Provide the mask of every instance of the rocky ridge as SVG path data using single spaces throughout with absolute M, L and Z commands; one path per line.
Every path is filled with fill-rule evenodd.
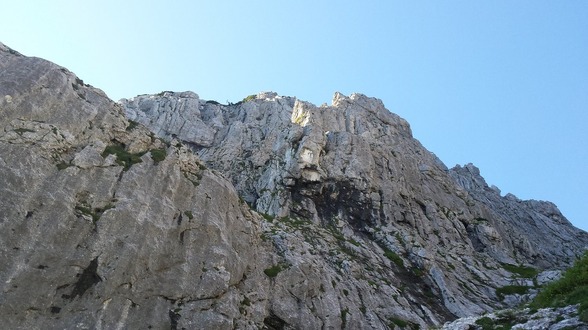
M 272 328 L 424 328 L 508 305 L 495 289 L 521 283 L 533 290 L 535 275 L 527 278 L 516 272 L 520 264 L 540 271 L 567 267 L 588 243 L 588 235 L 572 226 L 551 202 L 521 201 L 488 186 L 473 165 L 448 169 L 413 137 L 407 122 L 387 110 L 380 101 L 357 93 L 347 97 L 336 93 L 331 106 L 320 106 L 266 92 L 230 106 L 203 100 L 191 92 L 139 96 L 116 103 L 63 68 L 41 59 L 26 57 L 0 43 L 0 251 L 0 322 L 11 328 Z

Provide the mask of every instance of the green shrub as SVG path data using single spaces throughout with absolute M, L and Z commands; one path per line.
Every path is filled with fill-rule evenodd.
M 252 101 L 256 99 L 256 95 L 255 94 L 251 94 L 253 95 L 250 95 L 244 98 L 241 102 L 245 103 L 244 102 Z
M 412 267 L 414 268 L 411 268 L 411 270 L 415 276 L 420 277 L 424 276 L 425 274 L 424 270 L 420 268 L 416 267 Z
M 273 221 L 275 217 L 269 214 L 263 213 L 261 213 L 261 214 L 265 220 L 269 221 L 267 222 L 271 222 Z
M 182 171 L 183 174 L 186 179 L 192 183 L 195 187 L 198 186 L 202 178 L 202 174 L 200 173 L 194 173 L 186 171 Z
M 404 268 L 404 264 L 403 261 L 398 254 L 395 253 L 395 252 L 385 248 L 384 251 L 384 256 L 385 256 L 389 259 L 395 264 L 399 267 Z
M 582 321 L 588 322 L 588 252 L 586 252 L 574 265 L 566 271 L 560 279 L 547 285 L 536 297 L 530 305 L 535 308 L 554 307 L 561 307 L 575 304 L 579 304 L 579 316 Z
M 389 320 L 391 321 L 390 328 L 394 329 L 397 326 L 401 328 L 404 328 L 408 326 L 408 322 L 404 320 L 398 318 L 390 317 Z
M 166 150 L 164 149 L 151 149 L 150 151 L 151 157 L 153 160 L 155 164 L 156 164 L 162 161 L 166 158 Z
M 530 287 L 526 286 L 516 285 L 506 285 L 508 286 L 501 287 L 496 289 L 496 293 L 501 300 L 504 299 L 505 294 L 506 295 L 519 294 L 521 295 L 527 293 L 530 288 Z
M 494 320 L 488 317 L 482 317 L 475 321 L 475 324 L 481 326 L 482 330 L 490 330 L 494 329 Z
M 85 215 L 91 216 L 93 222 L 97 222 L 99 219 L 99 215 L 94 211 L 90 208 L 83 205 L 76 205 L 74 209 Z
M 341 310 L 342 328 L 344 328 L 346 327 L 347 319 L 347 314 L 349 314 L 349 312 L 348 308 Z
M 476 320 L 475 324 L 479 325 L 482 330 L 510 330 L 515 323 L 526 322 L 526 320 L 522 319 L 518 320 L 516 316 L 512 311 L 509 310 L 504 312 L 500 312 L 496 314 L 496 320 L 489 317 L 482 317 Z
M 525 266 L 519 265 L 520 266 L 509 264 L 502 264 L 503 268 L 512 273 L 519 275 L 519 277 L 526 278 L 533 278 L 538 274 L 538 270 L 532 267 Z
M 116 143 L 117 144 L 110 145 L 106 147 L 102 154 L 102 157 L 106 157 L 111 154 L 114 154 L 116 157 L 116 163 L 121 166 L 123 166 L 125 171 L 129 169 L 133 164 L 140 163 L 143 161 L 139 158 L 145 153 L 137 153 L 133 154 L 126 151 L 123 145 Z
M 75 210 L 81 213 L 82 214 L 87 215 L 91 217 L 93 222 L 96 223 L 100 218 L 105 211 L 111 209 L 115 207 L 113 204 L 109 203 L 105 207 L 101 208 L 96 208 L 92 209 L 92 208 L 88 206 L 83 204 L 79 204 L 75 206 Z
M 357 241 L 351 238 L 350 240 L 349 238 L 349 242 L 355 246 L 358 247 L 360 246 L 360 243 Z
M 275 277 L 283 270 L 282 266 L 278 264 L 278 265 L 273 266 L 264 270 L 264 272 L 267 276 L 271 278 Z

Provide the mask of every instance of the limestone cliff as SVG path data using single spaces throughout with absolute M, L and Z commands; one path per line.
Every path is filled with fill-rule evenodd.
M 16 329 L 75 328 L 231 329 L 256 328 L 280 329 L 427 327 L 509 304 L 498 289 L 512 283 L 533 285 L 533 278 L 522 276 L 517 269 L 559 269 L 570 264 L 588 243 L 587 234 L 571 226 L 552 203 L 521 200 L 488 187 L 473 165 L 448 169 L 413 137 L 407 122 L 386 110 L 379 100 L 356 94 L 347 97 L 336 93 L 331 106 L 320 106 L 266 92 L 229 106 L 202 100 L 192 92 L 140 96 L 117 103 L 64 68 L 41 59 L 26 57 L 0 43 L 0 324 Z

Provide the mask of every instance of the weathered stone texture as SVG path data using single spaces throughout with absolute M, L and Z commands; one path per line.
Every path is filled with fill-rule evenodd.
M 359 94 L 335 94 L 332 105 L 318 107 L 294 98 L 265 92 L 231 106 L 203 100 L 191 92 L 144 95 L 116 103 L 63 68 L 41 59 L 26 57 L 0 43 L 0 323 L 9 328 L 62 328 L 247 329 L 390 328 L 397 323 L 425 327 L 505 306 L 513 297 L 501 301 L 494 289 L 508 284 L 533 282 L 507 270 L 506 264 L 522 264 L 542 270 L 556 270 L 569 265 L 588 243 L 587 234 L 573 227 L 552 203 L 520 200 L 510 194 L 502 198 L 496 188 L 489 188 L 473 164 L 449 169 L 413 137 L 408 122 L 387 110 L 379 100 Z M 556 273 L 544 273 L 540 281 L 548 281 Z

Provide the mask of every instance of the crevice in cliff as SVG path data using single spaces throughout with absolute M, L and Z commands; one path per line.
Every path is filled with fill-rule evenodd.
M 102 278 L 97 274 L 98 262 L 98 256 L 90 262 L 90 263 L 82 272 L 82 273 L 77 275 L 78 279 L 70 295 L 63 295 L 62 297 L 66 299 L 73 300 L 76 296 L 81 296 L 89 289 L 93 286 L 102 281 Z
M 288 323 L 279 317 L 272 311 L 270 311 L 270 314 L 265 318 L 263 322 L 266 330 L 281 330 L 285 329 L 288 324 Z

